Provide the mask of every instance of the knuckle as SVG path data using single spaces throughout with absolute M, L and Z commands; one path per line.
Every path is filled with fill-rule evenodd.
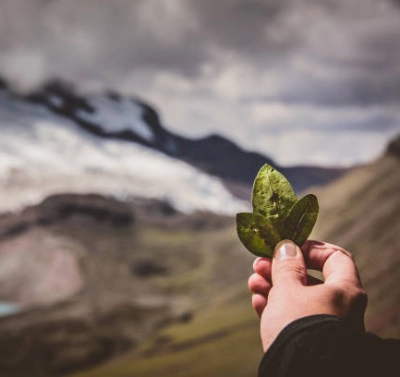
M 256 293 L 263 292 L 267 290 L 269 286 L 267 281 L 261 276 L 255 273 L 249 277 L 248 282 L 248 287 L 251 292 Z
M 366 292 L 363 288 L 359 287 L 357 288 L 356 288 L 352 294 L 352 298 L 354 302 L 361 304 L 365 306 L 366 306 L 368 299 L 367 293 Z
M 340 286 L 335 288 L 334 294 L 334 301 L 340 306 L 347 305 L 354 306 L 352 305 L 362 306 L 366 306 L 368 298 L 366 292 L 362 287 L 352 286 Z
M 297 265 L 299 264 L 289 264 L 289 263 L 284 266 L 281 266 L 280 273 L 281 278 L 286 280 L 288 276 L 290 276 L 292 281 L 296 281 L 301 280 L 299 281 L 306 279 L 306 269 L 302 266 Z
M 258 281 L 258 278 L 256 274 L 252 274 L 248 279 L 248 286 L 251 291 L 253 287 L 256 282 L 257 279 Z
M 367 297 L 366 291 L 364 289 L 361 285 L 362 284 L 354 284 L 348 283 L 344 289 L 347 293 L 348 297 L 352 300 L 357 301 L 361 300 L 365 300 Z
M 306 276 L 306 271 L 303 267 L 297 266 L 293 266 L 291 270 L 293 274 L 295 274 L 301 278 L 305 278 Z

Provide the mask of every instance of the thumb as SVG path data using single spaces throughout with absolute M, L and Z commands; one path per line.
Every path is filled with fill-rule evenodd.
M 276 285 L 298 283 L 305 285 L 306 283 L 306 278 L 307 274 L 306 267 L 303 255 L 300 249 L 296 244 L 289 240 L 283 240 L 276 245 L 273 258 L 271 275 L 272 277 L 272 284 Z

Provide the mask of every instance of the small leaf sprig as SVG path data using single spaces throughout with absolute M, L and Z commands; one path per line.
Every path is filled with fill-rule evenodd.
M 285 239 L 291 240 L 299 246 L 302 246 L 310 234 L 317 220 L 319 209 L 318 201 L 315 195 L 309 194 L 298 200 L 290 183 L 284 175 L 268 164 L 265 164 L 258 173 L 254 182 L 252 194 L 252 201 L 253 213 L 238 213 L 236 217 L 237 231 L 239 238 L 244 246 L 254 255 L 263 257 L 272 258 L 276 244 Z

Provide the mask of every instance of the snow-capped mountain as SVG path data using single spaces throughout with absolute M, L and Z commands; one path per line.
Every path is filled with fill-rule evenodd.
M 186 212 L 201 210 L 230 214 L 247 208 L 246 204 L 233 196 L 225 187 L 220 179 L 211 176 L 180 160 L 134 142 L 118 139 L 101 137 L 84 129 L 72 118 L 63 117 L 46 107 L 14 96 L 4 89 L 0 93 L 0 212 L 15 210 L 29 204 L 35 204 L 51 194 L 66 192 L 85 193 L 94 192 L 125 199 L 136 197 L 158 198 L 166 200 L 178 210 Z M 90 100 L 101 110 L 94 113 L 80 109 L 76 109 L 76 115 L 83 122 L 97 122 L 102 132 L 111 134 L 128 131 L 142 139 L 151 141 L 154 137 L 151 128 L 142 120 L 142 108 L 131 101 L 122 101 L 115 107 L 109 105 L 114 100 L 108 96 L 99 96 Z M 56 108 L 60 106 L 61 99 L 55 96 L 47 98 Z
M 251 151 L 244 150 L 231 141 L 218 135 L 212 135 L 199 139 L 189 139 L 173 133 L 164 128 L 157 113 L 152 107 L 140 100 L 124 97 L 114 92 L 109 92 L 102 95 L 81 95 L 71 86 L 59 81 L 53 81 L 25 98 L 29 101 L 46 106 L 51 111 L 75 122 L 83 128 L 97 136 L 132 141 L 156 150 L 174 158 L 178 158 L 214 176 L 221 178 L 227 186 L 236 194 L 242 194 L 247 199 L 256 173 L 263 164 L 268 163 L 278 168 L 289 178 L 297 192 L 304 191 L 308 186 L 324 184 L 338 177 L 343 173 L 345 169 L 330 169 L 317 167 L 301 166 L 282 168 L 268 157 Z M 247 191 L 237 189 L 243 186 L 247 187 Z
M 176 208 L 182 211 L 207 210 L 222 213 L 232 213 L 248 208 L 251 186 L 258 169 L 265 163 L 276 164 L 267 157 L 259 154 L 242 150 L 239 146 L 220 136 L 214 135 L 198 140 L 188 139 L 170 132 L 163 127 L 155 110 L 141 100 L 124 97 L 114 92 L 87 95 L 79 94 L 71 85 L 58 81 L 51 82 L 40 89 L 25 96 L 18 95 L 9 90 L 7 83 L 0 78 L 0 194 L 2 200 L 0 210 L 11 210 L 30 203 L 36 203 L 49 194 L 63 192 L 94 192 L 126 198 L 140 196 L 167 200 Z M 343 174 L 343 169 L 327 169 L 311 167 L 279 168 L 291 181 L 296 191 L 301 191 L 309 186 L 327 182 Z

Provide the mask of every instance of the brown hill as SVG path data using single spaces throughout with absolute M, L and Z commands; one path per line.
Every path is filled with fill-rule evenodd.
M 242 377 L 255 375 L 261 354 L 257 320 L 250 306 L 250 295 L 246 286 L 253 258 L 241 245 L 236 236 L 234 219 L 207 214 L 181 215 L 167 205 L 153 202 L 124 203 L 95 195 L 63 195 L 53 197 L 18 214 L 5 214 L 0 217 L 0 267 L 0 281 L 4 283 L 0 291 L 0 299 L 19 302 L 29 310 L 16 315 L 0 319 L 0 342 L 8 347 L 0 347 L 0 377 L 57 376 L 84 369 L 73 377 L 131 376 L 152 377 L 159 375 L 179 377 L 216 376 Z M 318 195 L 321 211 L 313 237 L 342 245 L 353 252 L 370 299 L 367 314 L 367 328 L 383 336 L 400 336 L 399 293 L 400 244 L 396 237 L 400 230 L 400 157 L 397 139 L 390 146 L 386 154 L 372 164 L 357 168 L 327 188 L 311 190 Z M 43 286 L 43 281 L 51 282 L 52 289 Z M 18 266 L 23 268 L 23 273 L 16 273 Z
M 221 287 L 239 277 L 244 280 L 246 273 L 234 276 L 234 270 L 218 274 L 214 268 L 232 242 L 236 242 L 232 236 L 226 244 L 227 224 L 231 224 L 231 219 L 209 214 L 196 214 L 189 216 L 178 213 L 166 204 L 150 201 L 139 201 L 128 204 L 97 195 L 55 195 L 36 206 L 28 207 L 20 213 L 12 213 L 0 215 L 0 301 L 19 303 L 22 311 L 15 315 L 0 318 L 0 346 L 0 362 L 0 377 L 57 376 L 91 366 L 137 348 L 145 339 L 158 333 L 159 329 L 173 323 L 185 323 L 191 320 L 199 304 L 208 300 L 214 287 Z M 216 254 L 208 253 L 211 244 Z

